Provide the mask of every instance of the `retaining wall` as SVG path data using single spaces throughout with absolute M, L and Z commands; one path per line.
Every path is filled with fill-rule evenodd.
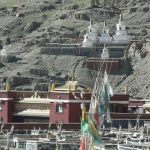
M 75 47 L 42 47 L 40 48 L 40 52 L 41 54 L 56 55 L 73 55 L 80 56 L 95 57 L 100 57 L 103 50 L 104 49 L 100 47 L 96 48 L 91 48 Z M 119 58 L 124 57 L 124 55 L 126 48 L 124 47 L 121 48 L 121 47 L 116 48 L 112 47 L 114 48 L 109 48 L 110 59 L 111 58 Z

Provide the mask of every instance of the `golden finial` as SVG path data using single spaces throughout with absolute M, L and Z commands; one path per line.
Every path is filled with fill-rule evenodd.
M 71 91 L 71 85 L 72 84 L 68 83 L 68 90 L 67 90 L 69 94 Z
M 86 119 L 86 108 L 84 103 L 81 104 L 82 116 L 82 121 L 85 121 Z
M 128 86 L 125 86 L 125 94 L 128 94 Z
M 6 91 L 9 92 L 11 90 L 11 86 L 9 81 L 6 81 Z
M 48 87 L 48 92 L 52 91 L 51 90 L 51 84 L 49 84 Z
M 52 83 L 51 91 L 55 91 L 55 83 Z

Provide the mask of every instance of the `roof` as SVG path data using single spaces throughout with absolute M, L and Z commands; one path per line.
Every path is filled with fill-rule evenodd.
M 36 109 L 26 109 L 28 110 L 24 110 L 13 115 L 22 116 L 31 116 L 44 117 L 49 117 L 50 113 L 50 110 L 46 110 Z
M 25 98 L 19 101 L 19 103 L 36 103 L 49 104 L 50 103 L 50 99 L 48 98 L 36 98 L 30 97 L 32 98 Z
M 143 105 L 143 108 L 150 108 L 150 103 L 147 103 Z
M 70 86 L 70 90 L 73 91 L 75 91 L 77 87 L 77 83 L 78 85 L 77 81 L 68 81 L 67 83 L 61 86 L 55 88 L 55 91 L 68 91 L 69 86 Z

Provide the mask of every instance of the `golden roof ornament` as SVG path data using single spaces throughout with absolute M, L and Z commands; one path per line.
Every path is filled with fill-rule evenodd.
M 6 90 L 8 93 L 11 89 L 11 85 L 9 81 L 7 79 L 6 84 Z
M 51 92 L 55 91 L 55 83 L 52 83 L 51 90 Z

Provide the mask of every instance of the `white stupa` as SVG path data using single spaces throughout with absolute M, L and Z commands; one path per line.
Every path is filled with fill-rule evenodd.
M 125 23 L 124 25 L 122 14 L 120 14 L 120 17 L 119 22 L 116 26 L 116 30 L 117 29 L 115 34 L 112 38 L 111 42 L 117 44 L 128 44 L 129 40 L 129 37 L 127 33 Z
M 104 46 L 103 51 L 101 55 L 101 59 L 108 59 L 109 58 L 109 54 L 108 50 L 104 44 Z
M 90 26 L 89 24 L 88 29 L 85 35 L 84 34 L 84 39 L 82 43 L 82 47 L 93 47 L 93 44 L 97 42 L 97 33 L 96 29 L 93 25 L 91 21 L 90 22 Z
M 3 62 L 7 62 L 7 55 L 8 55 L 6 50 L 5 47 L 5 45 L 2 50 L 0 52 L 0 61 Z
M 4 57 L 7 56 L 7 52 L 5 48 L 5 45 L 2 50 L 0 52 L 0 56 Z
M 102 36 L 98 37 L 98 42 L 101 44 L 106 44 L 110 43 L 110 38 L 109 29 L 106 25 L 106 21 L 104 21 L 104 25 L 102 29 L 101 35 Z

